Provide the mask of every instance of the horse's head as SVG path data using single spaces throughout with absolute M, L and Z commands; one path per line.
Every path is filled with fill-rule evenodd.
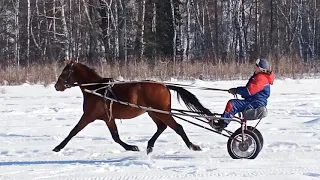
M 63 91 L 68 88 L 72 87 L 72 86 L 76 81 L 74 77 L 74 67 L 76 64 L 76 62 L 74 62 L 71 60 L 66 60 L 66 65 L 62 71 L 62 72 L 59 77 L 55 85 L 55 89 L 58 91 Z

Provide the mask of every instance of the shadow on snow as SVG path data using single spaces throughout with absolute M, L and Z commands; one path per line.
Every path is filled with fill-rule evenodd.
M 34 165 L 49 165 L 58 164 L 62 165 L 67 164 L 80 164 L 84 165 L 97 164 L 101 164 L 106 163 L 116 165 L 120 165 L 122 166 L 131 164 L 143 164 L 141 160 L 141 162 L 137 162 L 136 159 L 136 157 L 128 157 L 124 158 L 115 159 L 105 160 L 65 160 L 47 161 L 14 161 L 0 162 L 0 167 L 3 166 L 15 166 Z M 129 160 L 132 163 L 128 163 Z

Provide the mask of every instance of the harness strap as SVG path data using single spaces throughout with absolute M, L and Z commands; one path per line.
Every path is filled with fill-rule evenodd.
M 115 99 L 117 99 L 117 98 L 113 92 L 111 88 L 114 86 L 114 82 L 113 84 L 108 85 L 105 89 L 104 97 L 102 97 L 106 100 L 110 91 L 111 95 L 112 94 Z M 113 102 L 115 101 L 110 101 L 109 109 L 107 111 L 107 104 L 105 104 L 107 114 L 109 117 L 109 121 L 111 121 L 112 117 L 112 110 Z
M 120 104 L 127 105 L 133 107 L 142 109 L 148 111 L 152 111 L 161 113 L 165 114 L 169 114 L 172 115 L 172 113 L 167 111 L 162 110 L 154 109 L 150 107 L 141 106 L 136 104 L 128 103 L 129 102 L 120 101 L 116 99 L 108 97 L 105 97 L 99 93 L 96 92 L 96 90 L 92 90 L 84 89 L 85 92 L 93 94 L 104 98 L 108 100 L 116 102 Z

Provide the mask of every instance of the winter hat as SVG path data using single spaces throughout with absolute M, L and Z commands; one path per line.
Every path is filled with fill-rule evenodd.
M 266 59 L 257 59 L 256 61 L 256 65 L 259 67 L 262 72 L 268 72 L 270 68 L 269 63 Z

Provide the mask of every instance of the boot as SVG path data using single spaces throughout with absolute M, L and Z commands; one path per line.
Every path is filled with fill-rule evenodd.
M 209 125 L 214 129 L 217 131 L 221 132 L 223 129 L 227 127 L 227 123 L 226 123 L 222 120 L 218 120 L 218 122 L 215 121 L 217 120 L 209 120 Z

